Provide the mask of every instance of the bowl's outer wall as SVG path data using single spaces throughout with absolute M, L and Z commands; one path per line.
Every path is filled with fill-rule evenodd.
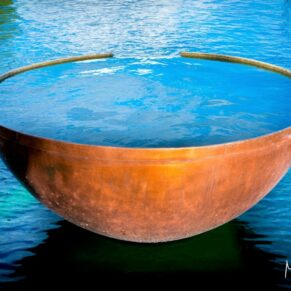
M 37 198 L 51 209 L 66 219 L 82 227 L 97 233 L 124 240 L 140 242 L 157 242 L 175 240 L 201 233 L 218 226 L 238 216 L 255 204 L 273 188 L 289 169 L 291 162 L 291 127 L 269 135 L 243 141 L 212 146 L 170 149 L 133 149 L 83 145 L 62 142 L 23 134 L 0 126 L 0 149 L 3 159 L 14 174 Z

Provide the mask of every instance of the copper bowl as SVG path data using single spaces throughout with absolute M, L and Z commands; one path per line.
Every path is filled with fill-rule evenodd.
M 178 148 L 129 148 L 85 145 L 60 141 L 33 136 L 0 126 L 0 149 L 2 158 L 13 173 L 42 203 L 67 220 L 86 229 L 106 236 L 128 241 L 143 242 L 161 242 L 181 239 L 207 231 L 223 224 L 240 215 L 258 202 L 275 186 L 288 170 L 291 164 L 291 127 L 268 135 L 246 140 L 209 146 Z M 248 59 L 219 55 L 200 53 L 181 53 L 182 56 L 240 63 L 251 65 L 277 72 L 291 78 L 291 71 L 277 66 Z M 11 71 L 0 76 L 0 82 L 10 77 L 28 70 L 61 63 L 107 57 L 112 57 L 111 53 L 68 58 L 36 64 Z

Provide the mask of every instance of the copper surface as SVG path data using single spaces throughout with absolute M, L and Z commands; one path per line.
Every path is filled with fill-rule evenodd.
M 0 149 L 2 158 L 14 174 L 41 202 L 61 216 L 75 224 L 99 234 L 119 239 L 138 242 L 158 242 L 176 240 L 202 233 L 227 222 L 243 213 L 265 196 L 278 182 L 291 167 L 291 127 L 265 136 L 241 141 L 210 146 L 179 148 L 130 148 L 84 145 L 65 142 L 28 135 L 0 126 Z M 21 73 L 19 69 L 13 72 Z M 194 53 L 189 57 L 195 57 Z

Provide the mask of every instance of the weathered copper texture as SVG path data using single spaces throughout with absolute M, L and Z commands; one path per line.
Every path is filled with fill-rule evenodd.
M 202 233 L 229 221 L 243 213 L 255 204 L 273 188 L 288 170 L 291 164 L 291 127 L 265 136 L 241 141 L 210 146 L 179 148 L 120 148 L 116 147 L 84 145 L 65 142 L 28 135 L 0 126 L 0 149 L 3 159 L 14 174 L 41 202 L 66 219 L 84 228 L 103 235 L 124 240 L 140 242 L 158 242 L 176 240 Z M 290 71 L 280 68 L 281 73 L 290 77 Z

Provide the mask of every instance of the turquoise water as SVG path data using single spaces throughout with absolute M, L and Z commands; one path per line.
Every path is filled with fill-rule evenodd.
M 180 57 L 143 59 L 135 58 L 120 58 L 115 58 L 60 65 L 25 73 L 10 79 L 1 84 L 0 109 L 0 124 L 31 134 L 69 141 L 99 145 L 139 147 L 178 147 L 207 145 L 233 141 L 254 137 L 285 128 L 291 125 L 290 79 L 284 76 L 252 67 L 229 63 L 190 59 Z
M 65 65 L 27 73 L 3 82 L 0 91 L 0 120 L 1 124 L 39 135 L 86 143 L 131 146 L 181 146 L 210 144 L 252 137 L 290 126 L 290 82 L 284 77 L 250 67 L 178 58 L 179 51 L 200 51 L 249 57 L 291 68 L 290 1 L 145 1 L 107 1 L 1 0 L 0 5 L 0 64 L 1 72 L 23 65 L 64 56 L 104 52 L 115 52 L 116 59 Z M 238 219 L 206 234 L 178 242 L 156 245 L 138 245 L 106 239 L 73 226 L 52 213 L 29 195 L 1 162 L 0 167 L 0 285 L 13 288 L 38 288 L 42 282 L 68 284 L 81 284 L 98 281 L 129 281 L 136 279 L 145 284 L 151 282 L 194 282 L 199 285 L 227 286 L 233 284 L 289 288 L 291 280 L 284 278 L 285 261 L 291 258 L 291 208 L 290 204 L 291 180 L 290 172 L 265 199 Z M 158 124 L 153 130 L 151 123 Z

